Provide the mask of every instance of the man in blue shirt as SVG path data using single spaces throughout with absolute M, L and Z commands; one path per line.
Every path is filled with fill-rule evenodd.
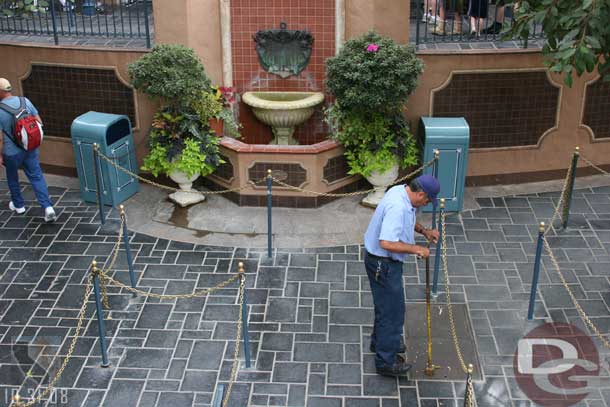
M 0 165 L 4 165 L 6 169 L 7 181 L 11 196 L 9 208 L 19 214 L 25 213 L 26 209 L 19 182 L 18 170 L 22 167 L 29 180 L 38 201 L 44 211 L 44 218 L 46 222 L 52 222 L 57 218 L 49 197 L 48 188 L 39 163 L 39 149 L 26 151 L 15 144 L 13 139 L 15 120 L 14 116 L 4 110 L 0 109 L 0 130 L 2 134 L 0 138 Z M 4 78 L 0 78 L 0 102 L 15 110 L 21 105 L 18 97 L 12 95 L 12 88 L 10 82 Z M 43 123 L 37 110 L 28 99 L 24 97 L 27 111 L 39 122 Z
M 440 185 L 432 175 L 422 175 L 411 182 L 408 186 L 404 185 L 395 186 L 388 190 L 377 207 L 364 236 L 365 254 L 365 267 L 369 280 L 373 297 L 375 316 L 370 348 L 376 354 L 375 361 L 378 374 L 389 376 L 405 376 L 411 367 L 400 354 L 405 352 L 405 346 L 401 339 L 404 324 L 405 310 L 405 303 L 403 281 L 403 263 L 409 253 L 424 258 L 429 257 L 429 248 L 415 245 L 414 232 L 422 233 L 428 241 L 436 242 L 440 235 L 437 230 L 427 229 L 416 221 L 416 209 L 430 203 L 436 206 Z

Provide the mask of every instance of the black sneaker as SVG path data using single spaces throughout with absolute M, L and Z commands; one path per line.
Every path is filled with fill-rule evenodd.
M 392 366 L 378 367 L 377 366 L 376 371 L 379 375 L 396 377 L 401 376 L 406 376 L 409 370 L 411 369 L 412 365 L 403 361 L 401 358 L 398 358 Z
M 501 32 L 502 28 L 502 23 L 495 21 L 492 25 L 488 27 L 481 31 L 482 34 L 498 34 Z
M 398 353 L 405 353 L 406 351 L 406 345 L 401 340 L 401 344 L 400 344 Z M 371 353 L 376 353 L 376 348 L 375 344 L 371 342 L 369 348 Z

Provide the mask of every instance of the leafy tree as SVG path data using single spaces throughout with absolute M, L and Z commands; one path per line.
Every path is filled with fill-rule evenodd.
M 513 3 L 515 10 L 515 23 L 506 34 L 510 36 L 518 36 L 524 39 L 528 37 L 533 23 L 541 24 L 543 32 L 547 41 L 543 48 L 543 52 L 547 58 L 546 62 L 552 72 L 565 73 L 565 82 L 568 86 L 572 85 L 574 72 L 579 77 L 586 71 L 591 73 L 597 68 L 604 81 L 610 81 L 610 0 L 520 0 Z

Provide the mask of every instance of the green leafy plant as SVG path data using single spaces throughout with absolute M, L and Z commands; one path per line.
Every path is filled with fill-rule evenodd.
M 225 117 L 227 107 L 224 94 L 217 88 L 212 86 L 199 59 L 191 49 L 178 45 L 160 45 L 129 66 L 129 73 L 134 87 L 154 98 L 160 99 L 165 105 L 154 116 L 149 142 L 150 151 L 144 160 L 143 170 L 150 171 L 153 175 L 168 174 L 175 170 L 183 171 L 189 177 L 199 173 L 204 176 L 210 174 L 223 162 L 220 157 L 219 148 L 220 139 L 210 127 L 210 120 Z M 238 126 L 231 113 L 233 127 L 229 126 L 226 131 L 231 131 L 239 136 Z M 225 124 L 230 121 L 228 115 Z
M 196 98 L 204 91 L 211 91 L 211 83 L 201 62 L 192 49 L 179 45 L 167 44 L 155 46 L 150 53 L 146 54 L 128 66 L 128 70 L 133 86 L 154 98 L 159 98 L 167 100 L 191 100 Z
M 20 16 L 24 16 L 29 17 L 32 13 L 41 12 L 45 13 L 49 6 L 49 2 L 45 0 L 40 0 L 36 2 L 33 0 L 19 0 L 15 1 L 7 1 L 3 2 L 2 7 L 2 15 L 6 17 Z
M 414 138 L 411 134 L 406 123 L 401 115 L 394 115 L 390 116 L 377 113 L 367 115 L 341 110 L 336 104 L 326 111 L 328 121 L 335 127 L 332 137 L 343 145 L 350 170 L 349 174 L 358 174 L 367 177 L 374 171 L 384 173 L 397 163 L 402 169 L 416 164 L 418 160 L 418 149 Z
M 181 171 L 190 177 L 196 174 L 208 175 L 214 171 L 218 165 L 224 162 L 220 157 L 218 147 L 220 139 L 209 131 L 201 122 L 197 113 L 187 107 L 183 106 L 177 111 L 172 107 L 166 107 L 156 114 L 152 125 L 153 129 L 150 134 L 150 153 L 145 157 L 142 169 L 150 171 L 155 177 L 161 173 L 168 174 L 175 170 Z
M 223 109 L 223 105 L 217 96 L 215 92 L 205 91 L 201 91 L 198 96 L 191 101 L 191 106 L 196 113 L 198 114 L 199 118 L 202 122 L 208 122 L 212 119 L 217 118 Z
M 414 48 L 397 44 L 389 38 L 383 37 L 374 32 L 369 32 L 360 37 L 346 42 L 338 55 L 327 60 L 327 87 L 336 98 L 334 105 L 326 110 L 326 118 L 333 132 L 332 137 L 344 146 L 351 174 L 360 174 L 366 177 L 374 171 L 385 172 L 397 163 L 402 168 L 417 164 L 418 159 L 418 149 L 414 138 L 409 129 L 402 112 L 408 97 L 416 87 L 418 78 L 423 70 L 423 63 L 416 57 Z
M 610 2 L 606 0 L 585 0 L 581 1 L 567 0 L 522 0 L 514 2 L 515 16 L 514 24 L 506 32 L 506 37 L 517 36 L 527 40 L 534 23 L 541 25 L 546 42 L 543 49 L 547 64 L 552 72 L 565 73 L 565 83 L 570 87 L 573 82 L 573 73 L 580 77 L 585 71 L 592 72 L 597 68 L 605 81 L 610 81 L 610 10 Z

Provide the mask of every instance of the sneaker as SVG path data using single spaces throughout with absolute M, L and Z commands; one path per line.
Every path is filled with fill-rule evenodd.
M 54 207 L 49 207 L 45 208 L 45 214 L 44 218 L 45 222 L 54 222 L 56 219 L 56 214 L 53 208 Z
M 406 362 L 400 358 L 396 358 L 396 360 L 392 366 L 376 367 L 376 372 L 381 375 L 386 376 L 398 377 L 399 376 L 407 376 L 408 372 L 412 367 L 412 365 Z
M 432 31 L 432 34 L 435 35 L 444 36 L 446 35 L 444 21 L 436 25 Z
M 25 213 L 26 210 L 25 207 L 17 208 L 14 205 L 12 201 L 10 201 L 9 204 L 9 209 L 12 211 L 16 212 L 17 214 L 21 214 Z
M 491 25 L 480 32 L 483 34 L 498 34 L 501 32 L 502 28 L 502 24 L 496 21 Z
M 437 16 L 439 15 L 434 15 L 430 13 L 425 13 L 422 17 L 422 18 L 421 22 L 425 23 L 427 22 L 431 24 L 435 24 L 441 19 Z
M 406 345 L 401 340 L 401 344 L 400 344 L 398 353 L 405 353 L 406 351 Z M 371 353 L 376 353 L 376 348 L 375 344 L 371 342 L 369 348 Z

